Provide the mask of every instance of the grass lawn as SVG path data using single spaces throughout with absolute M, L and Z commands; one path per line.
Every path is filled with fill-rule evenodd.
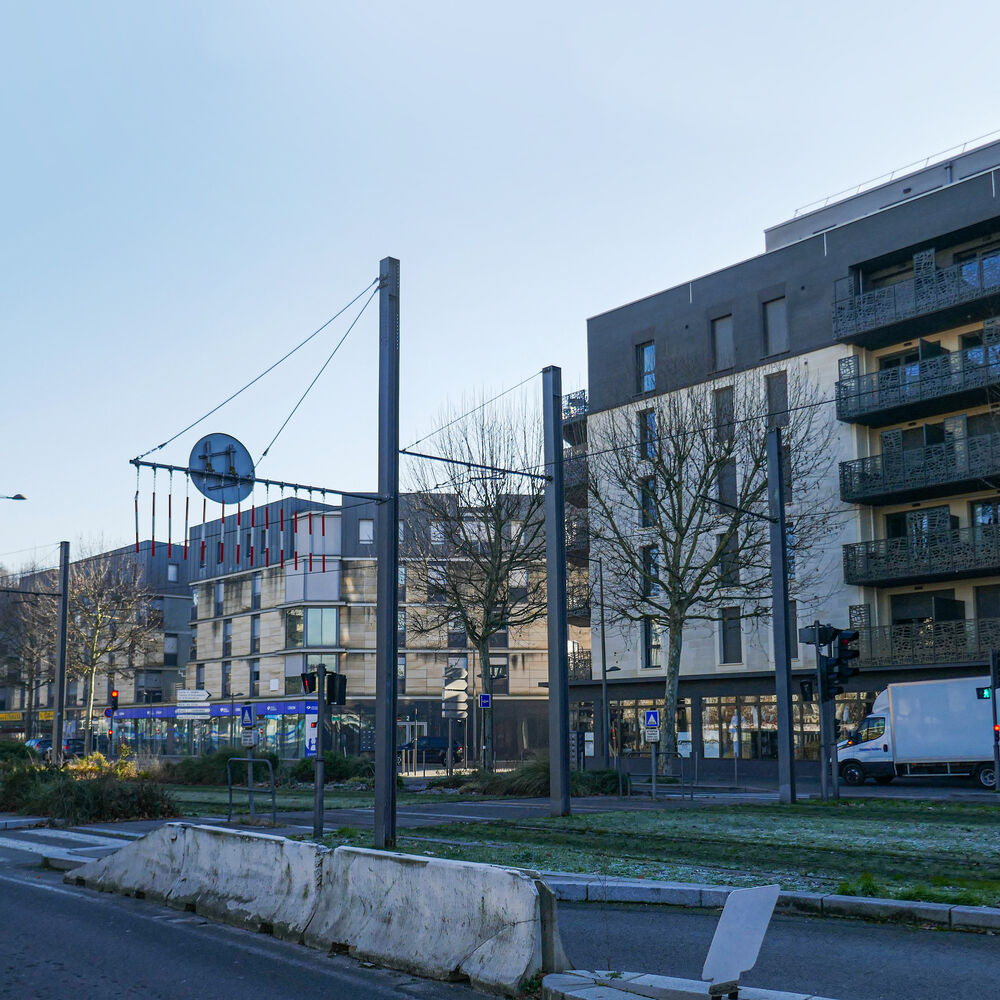
M 981 905 L 1000 906 L 1000 808 L 990 805 L 903 801 L 849 800 L 829 804 L 708 806 L 635 812 L 612 812 L 508 822 L 448 824 L 401 839 L 400 851 L 541 869 L 680 881 L 750 885 L 779 882 L 782 888 Z M 328 839 L 328 843 L 370 844 L 370 833 L 344 829 Z

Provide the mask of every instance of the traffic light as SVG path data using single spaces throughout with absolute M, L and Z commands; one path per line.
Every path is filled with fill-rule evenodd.
M 859 632 L 855 630 L 840 630 L 834 641 L 834 648 L 837 665 L 838 681 L 840 685 L 845 685 L 851 677 L 860 672 L 858 667 L 850 665 L 849 661 L 859 657 L 859 652 L 854 646 L 859 637 Z
M 313 673 L 301 673 L 301 677 L 304 693 L 309 694 L 313 694 L 317 693 L 317 674 Z
M 114 736 L 113 729 L 109 728 L 107 733 L 109 741 L 113 740 L 113 734 Z
M 800 680 L 800 700 L 805 703 L 811 703 L 814 698 L 814 684 L 812 680 L 808 679 Z
M 976 687 L 976 696 L 978 700 L 992 700 L 992 688 L 988 686 L 984 687 Z
M 346 675 L 339 673 L 332 673 L 327 675 L 326 681 L 327 685 L 326 700 L 329 705 L 342 705 L 346 704 Z
M 832 657 L 820 654 L 818 658 L 819 664 L 820 698 L 823 702 L 830 701 L 837 695 L 842 693 L 844 689 L 840 681 L 839 668 L 839 662 L 836 657 Z
M 112 711 L 117 710 L 118 706 L 119 698 L 119 692 L 117 689 L 113 689 L 111 692 L 110 706 Z

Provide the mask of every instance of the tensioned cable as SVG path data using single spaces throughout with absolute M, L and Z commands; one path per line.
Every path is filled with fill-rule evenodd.
M 321 376 L 351 332 L 373 299 L 380 289 L 375 288 L 335 347 L 303 394 L 293 408 L 257 461 L 257 466 L 267 456 L 268 452 L 292 418 L 297 410 Z
M 154 452 L 162 449 L 218 411 L 280 365 L 313 339 L 344 313 L 370 289 L 379 282 L 379 278 L 375 278 L 368 286 L 306 338 L 281 358 L 241 388 L 215 407 L 164 442 L 137 457 L 143 458 Z
M 458 416 L 413 442 L 400 451 L 406 452 L 415 447 L 423 441 L 434 436 L 449 427 L 484 408 L 494 402 L 524 385 L 542 373 L 540 371 L 531 374 L 515 385 L 503 390 L 496 395 Z

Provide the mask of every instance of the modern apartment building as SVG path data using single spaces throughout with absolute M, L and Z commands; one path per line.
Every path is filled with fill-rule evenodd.
M 708 385 L 723 390 L 746 372 L 808 376 L 822 388 L 838 462 L 828 482 L 829 504 L 839 523 L 821 557 L 829 588 L 813 596 L 808 617 L 860 630 L 860 672 L 838 703 L 838 718 L 857 721 L 889 681 L 983 673 L 990 648 L 1000 645 L 1000 190 L 1000 143 L 993 143 L 802 213 L 766 231 L 764 253 L 588 320 L 589 400 L 576 406 L 574 450 L 585 438 L 592 453 L 601 447 L 612 414 L 641 409 L 646 401 Z M 720 607 L 717 619 L 685 631 L 678 716 L 682 744 L 707 757 L 774 757 L 776 726 L 770 624 L 741 620 L 739 610 Z M 608 634 L 609 685 L 616 729 L 626 746 L 640 747 L 640 711 L 664 700 L 660 650 L 635 625 Z M 796 697 L 795 713 L 800 755 L 815 755 L 816 708 Z M 599 703 L 600 660 L 596 656 L 591 675 L 573 681 L 573 698 L 580 707 Z M 813 667 L 811 648 L 792 642 L 793 671 L 803 676 Z M 787 516 L 795 517 L 794 490 Z
M 209 692 L 202 719 L 168 719 L 169 752 L 200 752 L 239 737 L 231 720 L 242 702 L 254 702 L 267 745 L 284 757 L 299 757 L 313 749 L 316 701 L 303 695 L 301 673 L 313 671 L 318 663 L 346 675 L 347 704 L 334 712 L 333 745 L 353 755 L 374 750 L 376 574 L 374 501 L 347 499 L 342 506 L 321 505 L 299 498 L 273 502 L 250 513 L 231 514 L 192 529 L 190 541 L 193 604 L 191 612 L 192 645 L 184 686 Z M 480 667 L 463 631 L 454 626 L 424 635 L 414 629 L 415 609 L 427 602 L 427 593 L 406 570 L 415 557 L 408 550 L 407 499 L 401 498 L 398 642 L 398 741 L 403 742 L 415 735 L 444 735 L 448 728 L 441 711 L 444 674 L 448 663 L 468 670 L 468 720 L 455 734 L 467 746 L 475 747 L 482 730 L 478 702 Z M 545 620 L 495 636 L 490 658 L 494 692 L 493 707 L 497 757 L 517 760 L 547 745 L 546 633 Z

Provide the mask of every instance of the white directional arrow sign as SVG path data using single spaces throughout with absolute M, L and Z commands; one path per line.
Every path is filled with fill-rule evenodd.
M 177 702 L 196 702 L 207 701 L 210 697 L 210 692 L 203 689 L 179 689 L 176 693 Z

